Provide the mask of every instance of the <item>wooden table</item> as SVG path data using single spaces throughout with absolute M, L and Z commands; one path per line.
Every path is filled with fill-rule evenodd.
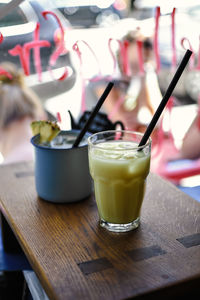
M 142 210 L 141 225 L 137 230 L 127 233 L 111 233 L 99 227 L 97 209 L 93 196 L 81 202 L 74 204 L 64 204 L 57 205 L 46 202 L 38 198 L 35 190 L 33 164 L 29 162 L 10 165 L 0 167 L 0 206 L 2 213 L 6 219 L 46 292 L 50 299 L 58 299 L 62 300 L 69 299 L 124 299 L 128 298 L 145 299 L 167 299 L 175 295 L 192 295 L 199 292 L 200 276 L 200 204 L 179 190 L 170 183 L 153 174 L 149 174 L 146 194 Z

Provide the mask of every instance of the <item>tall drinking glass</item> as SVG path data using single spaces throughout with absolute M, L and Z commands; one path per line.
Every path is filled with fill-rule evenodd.
M 151 146 L 151 137 L 144 146 L 138 147 L 138 145 L 143 135 L 142 133 L 137 132 L 112 130 L 110 131 L 105 131 L 94 134 L 88 138 L 89 154 L 89 163 L 90 173 L 93 179 L 94 183 L 95 196 L 100 218 L 100 225 L 106 228 L 110 231 L 119 232 L 124 232 L 132 230 L 139 226 L 140 218 L 140 213 L 145 191 L 146 179 L 149 173 L 150 166 Z

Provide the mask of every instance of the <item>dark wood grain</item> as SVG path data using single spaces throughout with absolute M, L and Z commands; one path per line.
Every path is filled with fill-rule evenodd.
M 42 284 L 50 299 L 104 299 L 108 300 L 113 299 L 139 298 L 154 295 L 154 299 L 165 299 L 163 295 L 171 295 L 170 291 L 177 292 L 189 286 L 189 293 L 199 287 L 200 279 L 200 246 L 198 240 L 200 232 L 200 204 L 180 191 L 176 187 L 157 176 L 152 174 L 148 177 L 147 188 L 143 206 L 140 227 L 135 231 L 120 234 L 108 232 L 98 226 L 98 216 L 95 201 L 93 196 L 81 202 L 74 204 L 54 204 L 46 202 L 36 196 L 32 163 L 21 163 L 0 167 L 0 208 Z

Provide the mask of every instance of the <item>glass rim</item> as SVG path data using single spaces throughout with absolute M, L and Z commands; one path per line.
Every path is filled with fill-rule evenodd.
M 102 134 L 113 133 L 119 133 L 134 134 L 142 137 L 145 135 L 142 133 L 137 131 L 125 130 L 107 130 L 105 131 L 101 131 L 93 134 L 88 137 L 88 146 L 94 146 L 92 147 L 98 148 L 102 150 L 102 147 L 100 147 L 97 145 L 101 143 L 98 143 L 96 144 L 92 143 L 91 139 L 98 135 Z M 150 136 L 145 144 L 139 147 L 137 146 L 125 149 L 114 149 L 114 151 L 118 151 L 127 150 L 127 151 L 132 150 L 141 150 L 149 146 L 152 142 L 152 138 Z M 108 150 L 112 150 L 113 152 L 113 149 L 105 149 Z

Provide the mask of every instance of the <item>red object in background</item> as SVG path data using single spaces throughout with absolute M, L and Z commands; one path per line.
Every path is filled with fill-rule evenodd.
M 46 40 L 39 40 L 40 25 L 41 24 L 37 23 L 36 28 L 34 32 L 33 41 L 26 43 L 22 46 L 18 44 L 14 48 L 9 50 L 8 53 L 14 56 L 19 56 L 20 61 L 23 69 L 26 76 L 30 75 L 30 50 L 33 49 L 34 57 L 34 64 L 39 77 L 40 82 L 42 80 L 41 76 L 42 72 L 40 56 L 40 50 L 39 52 L 40 47 L 51 47 L 50 43 Z M 50 66 L 50 70 L 53 78 L 52 70 L 51 72 L 51 67 L 55 65 L 57 60 L 59 56 L 65 52 L 66 52 L 66 49 L 64 39 L 64 29 L 59 19 L 56 14 L 50 11 L 43 11 L 42 15 L 46 20 L 47 18 L 48 13 L 49 14 L 53 15 L 56 19 L 59 25 L 60 30 L 59 32 L 60 34 L 58 42 L 57 40 L 57 45 L 55 50 L 51 56 L 49 62 Z M 63 73 L 58 80 L 64 80 L 68 75 L 68 71 L 67 67 L 66 67 Z M 1 39 L 2 41 L 2 36 Z
M 86 93 L 86 83 L 89 79 L 90 82 L 97 81 L 102 77 L 101 71 L 98 59 L 95 53 L 88 43 L 83 40 L 78 40 L 73 46 L 73 50 L 76 52 L 79 59 L 80 65 L 80 74 L 82 82 L 82 86 L 81 103 L 81 112 L 83 113 L 86 109 L 86 101 L 85 97 Z M 98 66 L 98 74 L 93 78 L 85 78 L 84 74 L 83 73 L 83 62 L 82 58 L 83 50 L 81 52 L 79 45 L 81 43 L 88 48 L 90 52 L 93 56 L 95 59 Z
M 61 36 L 60 34 L 60 39 L 55 51 L 53 53 L 50 58 L 50 62 L 49 60 L 50 66 L 51 66 L 55 65 L 56 61 L 65 48 L 64 41 L 64 29 L 60 20 L 54 12 L 50 11 L 45 11 L 43 12 L 42 13 L 43 17 L 47 20 L 47 15 L 49 14 L 53 16 L 56 20 L 59 25 Z
M 200 94 L 198 100 L 198 105 L 197 118 L 197 124 L 199 131 L 200 129 Z
M 143 42 L 139 40 L 136 41 L 137 45 L 138 59 L 140 73 L 141 75 L 144 74 L 144 66 L 143 55 L 142 51 L 143 47 Z
M 97 57 L 93 49 L 92 48 L 86 41 L 82 40 L 79 40 L 75 42 L 72 48 L 77 54 L 79 59 L 80 64 L 81 76 L 84 77 L 85 80 L 94 81 L 96 81 L 102 78 L 101 70 L 99 62 Z M 94 58 L 96 62 L 98 69 L 97 75 L 93 78 L 86 78 L 83 73 L 83 61 L 82 56 L 84 52 L 84 48 L 80 49 L 80 44 L 81 44 L 87 48 Z
M 33 52 L 34 58 L 34 62 L 36 70 L 37 74 L 38 72 L 39 81 L 43 80 L 42 79 L 42 72 L 41 63 L 40 54 L 40 50 L 38 47 L 34 49 L 34 54 Z M 37 23 L 36 28 L 34 32 L 34 40 L 37 41 L 39 40 L 39 37 L 40 25 L 41 24 Z
M 128 53 L 129 41 L 125 40 L 125 41 L 119 43 L 120 45 L 120 56 L 122 60 L 122 66 L 124 75 L 129 76 L 131 76 L 130 68 L 129 64 Z
M 65 33 L 64 27 L 63 27 L 61 22 L 57 15 L 54 12 L 50 11 L 45 11 L 41 13 L 46 20 L 48 14 L 52 15 L 56 20 L 59 26 L 60 32 L 60 34 L 58 42 L 55 50 L 51 56 L 49 61 L 50 67 L 49 69 L 51 74 L 52 74 L 52 72 L 51 67 L 55 65 L 57 60 L 59 56 L 63 54 L 66 50 L 64 37 Z M 66 67 L 63 73 L 58 79 L 60 81 L 65 79 L 68 75 L 68 71 L 67 67 Z
M 111 38 L 109 38 L 108 42 L 108 46 L 111 57 L 112 55 L 113 63 L 113 69 L 112 76 L 115 77 L 115 73 L 117 69 L 117 59 L 116 55 L 113 50 L 111 44 L 114 42 L 118 43 L 119 47 L 120 54 L 119 58 L 122 66 L 122 73 L 127 76 L 131 76 L 131 72 L 130 67 L 128 56 L 128 49 L 130 44 L 129 41 L 126 40 L 122 41 L 117 39 Z
M 61 44 L 62 38 L 62 32 L 60 28 L 59 27 L 56 31 L 55 29 L 54 36 L 54 40 L 56 47 L 59 47 L 60 42 Z M 62 50 L 63 51 L 59 54 L 62 55 L 67 54 L 69 51 L 66 46 L 64 42 Z M 65 34 L 70 34 L 70 30 L 69 29 L 64 29 L 65 31 L 64 35 Z
M 109 38 L 108 43 L 108 48 L 111 56 L 113 60 L 113 68 L 112 75 L 114 76 L 116 71 L 117 65 L 117 61 L 116 56 L 113 51 L 112 48 L 111 44 L 115 41 L 116 43 L 116 40 L 119 44 L 119 40 L 113 39 L 114 38 Z
M 20 62 L 22 67 L 24 71 L 24 73 L 27 77 L 28 76 L 30 72 L 29 69 L 29 64 L 28 59 L 29 58 L 25 57 L 23 47 L 19 44 L 14 47 L 14 48 L 9 50 L 8 53 L 13 56 L 19 56 Z
M 152 148 L 151 171 L 158 174 L 168 180 L 178 185 L 182 179 L 186 178 L 200 174 L 200 159 L 179 159 L 179 151 L 175 146 L 173 136 L 171 130 L 171 128 L 167 134 L 163 132 L 162 120 L 159 129 L 157 130 L 157 134 L 153 140 Z M 197 120 L 200 131 L 200 98 L 199 96 L 198 116 Z M 167 108 L 170 114 L 173 106 L 173 97 L 168 104 Z
M 194 69 L 195 55 L 194 50 L 188 38 L 184 37 L 181 39 L 181 44 L 184 49 L 187 50 L 189 48 L 193 53 L 190 60 L 189 65 L 191 70 Z M 188 43 L 188 47 L 185 46 L 186 43 Z
M 160 61 L 159 44 L 159 34 L 158 36 L 159 30 L 159 25 L 160 11 L 160 7 L 156 7 L 155 23 L 155 27 L 154 42 L 153 44 L 154 48 L 156 64 L 156 72 L 159 73 L 160 69 Z
M 0 45 L 2 43 L 4 39 L 2 33 L 0 31 Z
M 123 43 L 123 64 L 124 74 L 127 76 L 131 76 L 131 74 L 129 62 L 128 55 L 129 41 L 125 40 Z
M 7 71 L 0 67 L 0 75 L 4 75 L 8 77 L 10 79 L 12 79 L 12 75 L 8 72 Z M 0 32 L 0 45 L 2 43 L 4 39 L 2 34 Z
M 171 125 L 168 133 L 164 132 L 163 126 L 163 122 L 164 114 L 161 118 L 160 125 L 157 130 L 156 133 L 152 139 L 152 152 L 151 169 L 154 173 L 163 174 L 166 168 L 166 165 L 169 160 L 174 159 L 177 157 L 178 151 L 176 147 L 175 146 L 173 136 L 171 130 Z M 170 117 L 174 101 L 174 97 L 170 97 L 165 109 L 165 112 L 168 112 Z
M 176 68 L 177 61 L 176 52 L 175 34 L 175 16 L 176 8 L 173 8 L 172 15 L 171 13 L 172 23 L 172 68 Z
M 198 70 L 200 70 L 200 35 L 199 38 L 199 43 L 198 56 L 197 69 Z
M 42 47 L 50 47 L 50 43 L 46 40 L 39 40 L 39 24 L 37 24 L 34 34 L 33 41 L 26 43 L 22 46 L 18 44 L 12 49 L 9 50 L 8 53 L 13 56 L 19 56 L 20 61 L 23 69 L 26 76 L 30 75 L 30 50 L 33 49 L 34 53 L 35 56 L 33 57 L 35 58 L 34 63 L 37 69 L 37 70 L 41 70 L 39 48 Z M 39 79 L 41 77 L 40 73 L 39 75 Z
M 126 2 L 123 0 L 115 0 L 114 4 L 112 5 L 118 10 L 125 10 L 127 7 Z
M 4 75 L 10 79 L 14 78 L 13 77 L 11 74 L 2 68 L 0 66 L 0 75 Z
M 176 160 L 168 162 L 165 169 L 160 173 L 160 175 L 169 180 L 175 183 L 175 184 L 179 184 L 180 180 L 186 178 L 200 174 L 200 159 L 195 159 L 197 160 Z
M 57 119 L 60 124 L 62 122 L 60 113 L 58 111 L 57 114 Z

